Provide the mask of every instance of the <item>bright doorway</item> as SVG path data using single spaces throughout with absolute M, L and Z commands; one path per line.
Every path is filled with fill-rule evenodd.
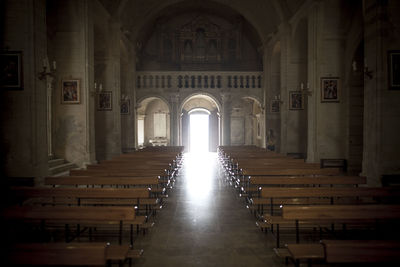
M 190 118 L 189 122 L 190 126 L 190 152 L 195 153 L 200 153 L 209 152 L 209 115 L 207 111 L 202 110 L 200 111 L 190 112 Z

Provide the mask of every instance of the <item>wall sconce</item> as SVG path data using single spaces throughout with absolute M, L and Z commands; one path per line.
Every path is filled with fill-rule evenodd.
M 373 77 L 373 71 L 368 69 L 367 61 L 368 60 L 364 59 L 364 71 L 363 69 L 364 76 L 366 76 L 370 79 L 374 78 Z M 352 68 L 355 73 L 358 69 L 357 66 L 357 62 L 354 60 L 352 64 Z
M 301 83 L 300 86 L 300 90 L 303 95 L 306 95 L 311 96 L 313 92 L 313 91 L 308 88 L 310 88 L 309 86 L 309 82 L 307 82 L 306 87 L 306 89 L 304 89 L 304 83 Z
M 43 80 L 49 76 L 54 78 L 55 75 L 54 74 L 56 70 L 57 66 L 56 65 L 56 61 L 53 61 L 53 69 L 50 68 L 48 59 L 47 56 L 44 60 L 43 58 L 43 71 L 42 71 L 38 73 L 38 78 L 39 80 Z
M 96 82 L 94 82 L 94 91 L 91 92 L 91 95 L 94 96 L 97 94 L 101 93 L 103 90 L 102 84 L 100 83 L 98 87 Z
M 276 100 L 280 103 L 284 103 L 283 102 L 281 99 L 281 98 L 280 94 L 278 94 L 274 96 L 274 100 Z
M 124 94 L 121 94 L 120 105 L 121 105 L 123 101 L 127 101 L 129 98 L 129 96 Z
M 370 79 L 374 78 L 373 77 L 372 73 L 374 73 L 370 70 L 369 70 L 367 66 L 366 66 L 364 70 L 364 74 Z
M 102 83 L 99 84 L 99 88 L 97 90 L 97 84 L 95 81 L 94 85 L 95 91 L 98 93 L 103 91 Z

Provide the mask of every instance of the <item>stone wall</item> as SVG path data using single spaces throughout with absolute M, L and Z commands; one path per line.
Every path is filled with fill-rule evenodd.
M 53 118 L 54 152 L 55 156 L 63 158 L 80 166 L 94 161 L 95 154 L 94 145 L 94 100 L 91 91 L 93 84 L 93 71 L 94 67 L 93 56 L 93 26 L 91 1 L 82 1 L 74 0 L 60 2 L 50 1 L 47 6 L 48 10 L 48 40 L 50 48 L 50 58 L 54 59 L 57 63 L 57 70 L 54 83 L 53 102 Z M 62 87 L 63 80 L 79 80 L 80 87 L 76 103 L 63 102 Z
M 47 174 L 46 104 L 46 78 L 40 81 L 38 73 L 43 71 L 44 60 L 47 58 L 45 0 L 32 1 L 34 0 L 15 1 L 2 1 L 3 34 L 1 43 L 2 51 L 16 52 L 21 53 L 22 75 L 22 88 L 2 89 L 1 96 L 2 115 L 1 140 L 1 157 L 5 175 L 26 177 L 43 176 Z

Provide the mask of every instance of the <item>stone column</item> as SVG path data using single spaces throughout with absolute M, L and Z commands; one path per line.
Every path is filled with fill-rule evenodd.
M 221 129 L 222 133 L 222 145 L 230 145 L 231 143 L 230 136 L 231 138 L 231 127 L 230 123 L 231 107 L 231 97 L 230 93 L 221 93 L 222 103 L 222 115 L 221 117 L 222 121 L 222 125 Z
M 289 42 L 291 33 L 289 24 L 282 24 L 279 30 L 280 39 L 281 45 L 281 62 L 280 66 L 281 70 L 280 81 L 280 98 L 282 102 L 280 102 L 281 129 L 280 132 L 280 148 L 279 152 L 283 154 L 287 154 L 287 132 L 288 110 L 289 103 L 288 90 L 288 76 L 289 54 Z
M 218 143 L 218 113 L 216 108 L 215 110 L 211 111 L 211 113 L 209 117 L 209 151 L 211 152 L 215 152 L 217 151 Z
M 271 61 L 269 56 L 271 48 L 266 44 L 264 44 L 263 48 L 262 46 L 263 52 L 263 64 L 264 68 L 263 79 L 264 80 L 263 87 L 263 93 L 262 112 L 262 116 L 259 118 L 261 123 L 260 128 L 261 126 L 261 146 L 266 149 L 266 135 L 268 123 L 267 120 L 267 116 L 265 116 L 266 112 L 265 113 L 265 108 L 268 104 L 267 101 L 269 98 L 268 90 L 271 90 Z
M 371 76 L 364 75 L 364 123 L 363 158 L 362 175 L 367 177 L 367 182 L 369 186 L 377 186 L 381 184 L 380 177 L 382 174 L 382 145 L 384 138 L 386 142 L 390 142 L 390 138 L 386 138 L 382 136 L 384 131 L 383 127 L 389 117 L 389 112 L 383 116 L 382 112 L 386 107 L 382 106 L 382 101 L 388 101 L 384 99 L 387 88 L 385 81 L 387 76 L 385 72 L 386 59 L 386 49 L 385 45 L 387 34 L 387 29 L 384 21 L 388 15 L 385 9 L 388 1 L 368 0 L 364 0 L 364 23 L 365 27 L 364 34 L 364 56 L 365 54 L 364 64 L 371 72 Z M 396 150 L 397 155 L 396 145 L 397 140 L 393 140 L 390 145 L 392 149 Z M 387 127 L 393 131 L 397 125 L 392 121 L 391 126 Z M 386 160 L 395 162 L 394 157 Z M 391 150 L 386 148 L 386 153 Z
M 52 118 L 53 120 L 52 111 L 52 100 L 53 82 L 54 78 L 48 75 L 47 75 L 46 79 L 47 89 L 47 128 L 48 156 L 51 160 L 54 156 L 52 141 Z
M 181 122 L 182 120 L 181 127 L 182 127 L 181 134 L 182 134 L 181 139 L 181 146 L 182 144 L 185 148 L 184 149 L 185 152 L 189 152 L 189 116 L 187 111 L 183 109 L 182 113 L 181 114 Z
M 319 93 L 319 76 L 318 72 L 321 58 L 319 58 L 321 45 L 319 39 L 323 35 L 321 27 L 323 26 L 322 20 L 323 12 L 320 6 L 316 1 L 310 9 L 310 14 L 308 18 L 308 76 L 309 90 L 312 91 L 312 95 L 305 95 L 307 106 L 307 162 L 319 162 L 318 139 L 318 108 L 320 96 Z
M 173 146 L 179 145 L 179 123 L 180 119 L 179 102 L 179 94 L 174 94 L 170 96 L 170 134 L 171 138 L 170 145 Z

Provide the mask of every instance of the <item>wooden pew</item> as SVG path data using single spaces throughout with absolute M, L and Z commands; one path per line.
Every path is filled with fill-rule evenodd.
M 60 176 L 56 177 L 45 177 L 44 185 L 58 186 L 56 185 L 68 186 L 92 186 L 90 187 L 99 186 L 114 186 L 118 187 L 120 186 L 124 187 L 139 186 L 151 187 L 153 190 L 164 183 L 159 178 L 155 176 L 143 177 L 123 177 L 101 176 Z
M 290 212 L 290 208 L 302 207 L 306 204 L 310 205 L 317 204 L 321 205 L 309 206 L 315 209 L 327 207 L 336 207 L 339 211 L 341 208 L 345 209 L 348 207 L 363 207 L 368 206 L 372 207 L 378 205 L 361 205 L 363 202 L 358 199 L 363 197 L 374 198 L 392 198 L 394 197 L 399 198 L 400 194 L 400 190 L 395 188 L 275 188 L 271 189 L 267 189 L 263 189 L 265 202 L 257 201 L 253 202 L 262 205 L 265 203 L 270 205 L 270 214 L 264 214 L 262 217 L 264 222 L 258 222 L 258 226 L 261 228 L 271 227 L 272 231 L 275 224 L 276 228 L 276 243 L 278 248 L 280 245 L 280 228 L 282 225 L 291 227 L 296 226 L 297 239 L 298 241 L 298 231 L 299 223 L 307 226 L 318 224 L 320 218 L 314 218 L 314 221 L 304 219 L 304 217 L 300 220 L 296 221 L 285 217 L 283 213 L 285 209 Z M 340 197 L 350 198 L 361 204 L 359 205 L 333 205 L 333 198 L 342 198 Z M 279 207 L 283 206 L 282 212 L 282 216 L 274 215 L 274 205 Z M 338 216 L 336 221 L 332 218 L 325 223 L 346 223 L 346 220 L 343 220 Z M 352 203 L 354 204 L 354 201 L 346 200 L 341 200 L 341 204 Z M 326 204 L 330 201 L 331 205 L 322 205 Z M 315 199 L 320 197 L 324 199 Z M 305 197 L 305 200 L 300 199 Z
M 273 167 L 275 168 L 245 169 L 238 173 L 231 175 L 235 181 L 236 187 L 241 188 L 248 184 L 250 177 L 264 176 L 338 176 L 343 175 L 340 170 L 341 169 L 335 168 L 324 169 L 316 168 L 293 168 L 286 166 L 280 166 L 279 168 Z
M 132 171 L 128 170 L 105 170 L 101 169 L 99 170 L 70 170 L 70 175 L 73 176 L 102 176 L 123 177 L 135 177 L 152 176 L 156 177 L 161 176 L 166 176 L 166 174 L 164 170 L 136 170 Z
M 144 250 L 137 250 L 131 249 L 129 245 L 112 245 L 104 243 L 94 242 L 92 243 L 29 243 L 13 244 L 9 247 L 5 248 L 7 252 L 5 262 L 7 266 L 12 265 L 37 266 L 53 266 L 57 265 L 68 266 L 107 266 L 113 261 L 123 262 L 127 259 L 137 258 L 141 256 Z
M 119 226 L 118 230 L 114 230 L 116 234 L 113 236 L 118 236 L 118 243 L 122 245 L 123 229 L 124 224 L 130 226 L 130 245 L 133 245 L 133 225 L 137 224 L 144 223 L 144 218 L 137 218 L 134 210 L 130 207 L 101 207 L 79 206 L 11 206 L 1 211 L 1 214 L 4 220 L 11 225 L 15 222 L 25 222 L 40 221 L 41 228 L 45 228 L 45 224 L 48 222 L 54 222 L 65 225 L 65 240 L 70 243 L 69 231 L 67 227 L 70 224 L 74 224 L 78 225 L 77 232 L 78 237 L 82 231 L 80 229 L 82 224 L 87 226 L 89 228 L 99 225 L 105 225 L 110 226 L 115 225 Z
M 256 176 L 252 177 L 249 177 L 249 181 L 241 191 L 245 193 L 250 193 L 258 192 L 261 187 L 288 186 L 301 186 L 310 187 L 327 185 L 331 186 L 338 185 L 346 185 L 357 186 L 362 184 L 366 184 L 366 177 L 354 176 L 282 176 Z
M 152 207 L 158 203 L 158 200 L 150 198 L 150 188 L 66 188 L 56 187 L 58 188 L 38 187 L 16 187 L 10 189 L 10 197 L 16 198 L 17 203 L 21 203 L 33 205 L 82 205 L 123 206 L 129 206 L 135 209 L 138 216 L 142 210 L 145 211 L 145 218 L 146 222 L 152 211 Z M 141 224 L 141 226 L 150 226 Z
M 341 174 L 341 172 L 339 168 L 328 168 L 324 169 L 316 168 L 307 169 L 295 168 L 285 168 L 285 166 L 283 166 L 279 168 L 269 169 L 268 168 L 262 169 L 244 169 L 242 172 L 243 175 L 248 176 L 300 176 L 304 176 L 315 175 L 313 176 L 322 175 L 336 175 L 336 176 Z
M 390 240 L 320 240 L 325 249 L 325 259 L 327 263 L 400 263 L 400 241 Z
M 317 260 L 328 264 L 359 263 L 400 263 L 400 241 L 396 240 L 321 240 L 320 243 L 304 244 L 288 244 L 287 248 L 289 255 L 294 261 L 296 266 L 300 266 L 300 260 L 307 260 L 310 266 L 312 261 Z
M 248 182 L 244 188 L 242 188 L 242 193 L 247 196 L 247 199 L 249 204 L 247 207 L 254 212 L 254 215 L 261 214 L 263 213 L 263 205 L 269 205 L 271 203 L 269 198 L 260 198 L 261 188 L 295 187 L 315 187 L 328 186 L 332 187 L 337 186 L 343 187 L 344 186 L 353 186 L 357 187 L 361 184 L 366 184 L 366 177 L 352 176 L 256 176 L 254 177 L 250 177 Z M 285 202 L 283 204 L 287 203 L 289 202 Z
M 49 185 L 54 187 L 59 186 L 68 186 L 81 187 L 83 186 L 95 188 L 101 187 L 102 188 L 106 187 L 141 188 L 139 187 L 151 188 L 150 193 L 152 198 L 144 199 L 141 202 L 142 204 L 151 206 L 154 216 L 157 210 L 162 208 L 162 204 L 166 191 L 164 183 L 157 177 L 107 177 L 85 176 L 60 176 L 58 177 L 45 177 L 44 185 Z
M 400 205 L 314 205 L 310 206 L 283 206 L 282 217 L 285 220 L 290 220 L 294 223 L 296 231 L 296 243 L 299 243 L 299 222 L 310 222 L 319 224 L 328 223 L 340 223 L 344 224 L 349 223 L 356 222 L 360 223 L 373 222 L 396 220 L 400 220 Z

